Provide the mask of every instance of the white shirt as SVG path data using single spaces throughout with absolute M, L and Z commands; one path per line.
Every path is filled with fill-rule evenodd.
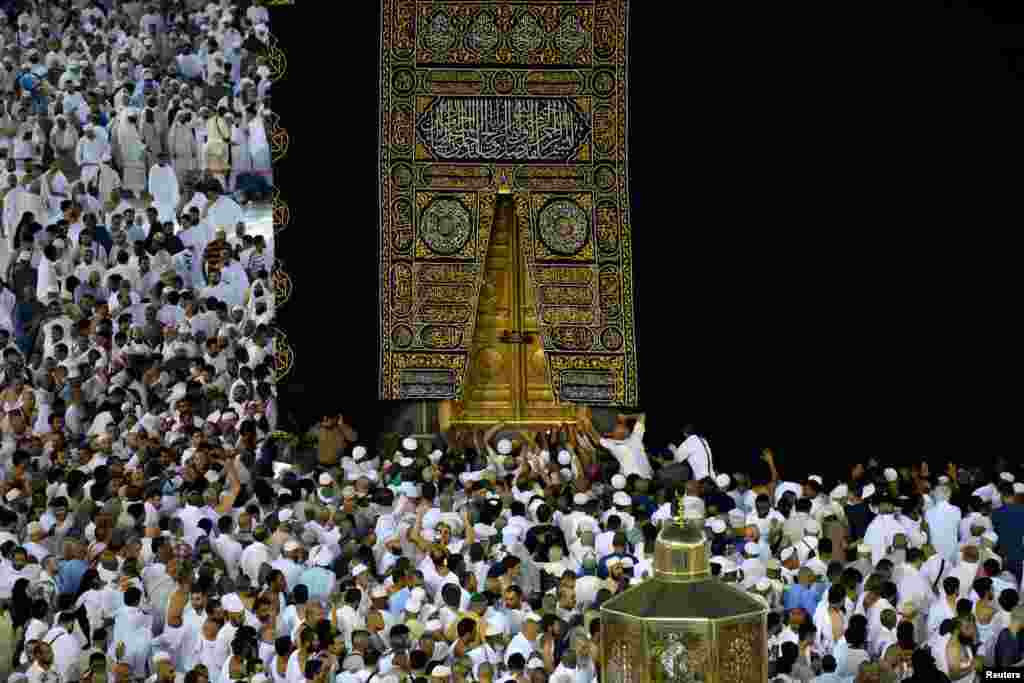
M 959 525 L 963 515 L 960 508 L 952 505 L 947 501 L 939 501 L 924 514 L 930 530 L 930 539 L 938 554 L 946 558 L 948 562 L 955 562 L 958 558 L 958 541 Z
M 63 681 L 77 681 L 79 677 L 79 671 L 81 652 L 81 646 L 78 640 L 73 634 L 69 634 L 64 628 L 59 626 L 50 630 L 43 639 L 50 643 L 53 653 L 53 669 L 60 673 Z
M 694 433 L 688 437 L 678 448 L 674 449 L 675 462 L 688 462 L 693 474 L 693 479 L 700 480 L 710 476 L 715 476 L 712 461 L 712 457 L 708 441 Z
M 630 436 L 625 440 L 621 441 L 604 438 L 600 439 L 600 444 L 609 451 L 618 461 L 622 469 L 621 473 L 627 477 L 632 474 L 637 474 L 640 478 L 651 479 L 654 475 L 643 445 L 643 436 L 645 428 L 643 420 L 637 422 Z
M 250 579 L 254 585 L 260 585 L 259 580 L 260 569 L 263 563 L 269 563 L 271 559 L 271 554 L 269 549 L 264 543 L 254 542 L 244 549 L 240 558 L 240 565 L 242 570 Z

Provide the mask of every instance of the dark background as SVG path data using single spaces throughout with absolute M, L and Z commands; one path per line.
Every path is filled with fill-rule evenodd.
M 930 459 L 937 465 L 989 458 L 1000 424 L 1013 423 L 1012 403 L 998 400 L 1014 366 L 999 359 L 1015 340 L 1007 297 L 1017 283 L 1010 238 L 1021 213 L 1004 214 L 993 201 L 1020 196 L 1023 43 L 1019 18 L 990 3 L 949 2 L 913 16 L 853 14 L 846 10 L 810 8 L 781 15 L 778 9 L 691 10 L 688 3 L 635 2 L 632 16 L 630 148 L 641 399 L 649 421 L 648 447 L 661 448 L 689 420 L 708 436 L 722 468 L 748 468 L 766 444 L 778 451 L 783 477 L 820 473 L 832 479 L 856 461 Z M 351 14 L 326 2 L 273 9 L 272 27 L 288 54 L 288 77 L 274 87 L 274 104 L 291 136 L 291 150 L 276 172 L 293 217 L 277 248 L 295 282 L 296 294 L 278 315 L 299 359 L 279 391 L 286 429 L 305 429 L 326 412 L 343 412 L 365 437 L 386 426 L 394 407 L 377 401 L 377 20 L 373 13 Z

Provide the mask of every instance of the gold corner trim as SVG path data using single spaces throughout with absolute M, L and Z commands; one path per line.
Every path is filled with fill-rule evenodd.
M 285 77 L 287 73 L 288 63 L 286 52 L 280 47 L 278 39 L 270 32 L 268 41 L 267 52 L 261 59 L 270 69 L 270 79 L 272 83 L 276 83 L 280 80 Z
M 275 308 L 278 310 L 290 300 L 294 290 L 294 284 L 291 276 L 287 273 L 281 260 L 277 258 L 271 277 L 275 300 Z
M 271 148 L 272 162 L 276 162 L 280 161 L 286 157 L 290 143 L 290 137 L 287 130 L 280 125 L 280 117 L 276 112 L 270 111 L 268 115 L 265 123 L 269 125 L 268 134 L 268 140 Z
M 288 226 L 291 217 L 289 206 L 281 197 L 281 193 L 279 189 L 275 188 L 273 192 L 272 203 L 272 209 L 274 232 L 276 236 Z
M 287 334 L 274 324 L 272 328 L 274 332 L 274 351 L 275 369 L 274 374 L 275 384 L 279 384 L 292 370 L 295 362 L 295 353 L 287 338 Z

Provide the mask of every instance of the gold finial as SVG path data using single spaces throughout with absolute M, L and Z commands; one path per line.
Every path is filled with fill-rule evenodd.
M 676 525 L 685 526 L 686 522 L 685 513 L 685 506 L 684 502 L 685 498 L 684 494 L 681 493 L 677 495 L 677 512 L 675 518 Z

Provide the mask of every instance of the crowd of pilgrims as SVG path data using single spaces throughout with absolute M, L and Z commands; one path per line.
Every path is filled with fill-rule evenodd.
M 405 681 L 597 683 L 601 670 L 601 604 L 651 577 L 658 530 L 684 509 L 703 519 L 714 577 L 757 595 L 768 609 L 770 681 L 971 681 L 986 667 L 1014 665 L 1024 657 L 1024 606 L 1019 606 L 1021 548 L 1000 541 L 1000 527 L 1013 534 L 1024 488 L 1007 465 L 990 474 L 954 466 L 936 477 L 925 463 L 899 470 L 866 462 L 829 487 L 815 474 L 794 481 L 768 449 L 752 472 L 717 472 L 708 441 L 689 428 L 665 452 L 647 454 L 644 415 L 622 415 L 602 434 L 584 409 L 575 423 L 527 434 L 499 424 L 485 431 L 456 427 L 429 440 L 408 437 L 366 445 L 342 415 L 325 418 L 308 433 L 317 448 L 303 456 L 259 417 L 240 411 L 241 421 L 197 417 L 189 395 L 160 398 L 156 421 L 120 430 L 114 421 L 75 440 L 60 419 L 27 431 L 9 400 L 4 433 L 3 506 L 0 510 L 0 595 L 17 637 L 10 680 L 154 682 L 395 683 Z
M 989 470 L 857 464 L 841 482 L 787 470 L 768 449 L 754 471 L 726 473 L 716 469 L 708 441 L 689 428 L 664 452 L 647 454 L 644 415 L 622 415 L 602 434 L 584 410 L 575 424 L 535 433 L 454 429 L 427 442 L 408 437 L 393 446 L 363 443 L 343 416 L 327 417 L 313 429 L 315 457 L 298 458 L 276 431 L 269 245 L 246 234 L 242 203 L 272 186 L 266 127 L 270 69 L 256 58 L 268 39 L 266 7 L 260 2 L 12 2 L 0 15 L 0 144 L 6 260 L 0 302 L 0 600 L 14 639 L 10 660 L 0 663 L 10 682 L 312 683 L 596 683 L 601 674 L 601 604 L 651 576 L 656 535 L 682 505 L 703 517 L 715 577 L 757 595 L 768 608 L 770 681 L 975 681 L 986 667 L 1007 667 L 1024 660 L 1024 606 L 1019 605 L 1024 536 L 1021 471 L 1005 462 Z

